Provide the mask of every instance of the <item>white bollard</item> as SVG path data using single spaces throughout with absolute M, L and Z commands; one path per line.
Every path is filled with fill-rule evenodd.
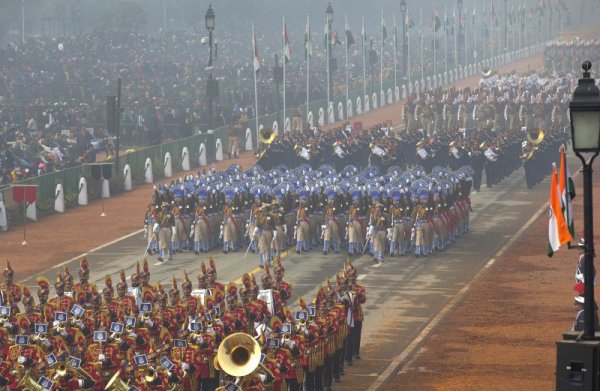
M 353 109 L 352 100 L 348 98 L 346 111 L 347 113 L 347 119 L 350 119 L 352 116 L 353 118 Z
M 332 124 L 335 123 L 335 116 L 333 102 L 328 102 L 328 124 Z
M 396 86 L 394 92 L 395 102 L 397 102 L 401 99 L 400 96 L 401 96 L 400 91 L 400 87 L 398 86 Z M 402 87 L 405 88 L 405 86 Z
M 311 127 L 314 126 L 314 116 L 312 111 L 309 111 L 308 115 L 307 122 Z
M 380 104 L 380 107 L 384 107 L 386 103 L 385 94 L 385 92 L 384 91 L 380 91 L 379 98 L 378 100 Z
M 429 75 L 427 78 L 427 89 L 431 89 L 432 87 L 432 83 L 431 78 Z
M 406 85 L 402 85 L 401 94 L 401 99 L 406 99 L 407 95 L 407 90 Z
M 362 101 L 360 96 L 356 98 L 356 111 L 357 115 L 361 115 L 362 113 Z
M 55 200 L 54 207 L 55 211 L 60 213 L 64 213 L 65 209 L 64 194 L 64 190 L 62 184 L 57 184 L 55 190 Z
M 131 191 L 132 189 L 132 183 L 131 168 L 129 164 L 126 164 L 123 171 L 124 179 L 124 190 L 127 191 Z
M 32 204 L 27 203 L 26 213 L 26 217 L 30 219 L 30 220 L 37 221 L 37 211 L 36 202 L 30 203 Z
M 420 85 L 419 81 L 415 81 L 414 86 L 414 93 L 416 93 L 418 95 L 420 92 Z
M 165 153 L 164 162 L 164 178 L 168 178 L 172 177 L 172 160 L 170 152 Z
M 276 122 L 275 120 L 272 126 L 273 133 L 278 136 L 279 134 L 279 128 L 277 120 Z
M 4 232 L 8 230 L 8 220 L 5 206 L 3 201 L 0 200 L 0 231 Z
M 190 169 L 190 163 L 189 152 L 187 147 L 183 147 L 182 152 L 182 170 L 187 171 L 191 170 Z
M 388 88 L 387 95 L 388 99 L 387 100 L 387 104 L 392 104 L 394 102 L 393 98 L 392 89 L 390 88 Z
M 87 182 L 85 177 L 81 177 L 79 183 L 79 184 L 78 205 L 82 206 L 88 204 L 88 197 Z
M 216 154 L 215 159 L 218 161 L 223 161 L 223 151 L 222 142 L 220 138 L 217 138 L 216 143 Z
M 372 95 L 371 106 L 374 110 L 378 108 L 378 100 L 377 93 L 373 93 Z
M 338 120 L 343 121 L 344 119 L 344 111 L 343 104 L 344 103 L 340 102 L 338 104 Z
M 286 117 L 285 119 L 284 126 L 284 132 L 291 132 L 291 121 L 290 117 Z
M 322 106 L 320 109 L 319 107 L 319 112 L 318 125 L 322 127 L 323 126 L 325 125 L 325 112 Z
M 206 152 L 206 148 L 204 143 L 201 143 L 199 147 L 199 166 L 204 167 L 208 166 L 207 165 L 207 159 Z
M 153 175 L 152 162 L 151 158 L 147 158 L 145 161 L 145 165 L 144 180 L 145 183 L 153 183 Z
M 411 82 L 409 82 L 408 87 L 408 93 L 411 94 L 413 93 L 414 89 L 414 84 Z
M 246 133 L 245 145 L 245 149 L 246 151 L 250 151 L 253 150 L 253 146 L 252 133 L 250 128 L 247 128 Z
M 104 198 L 110 198 L 110 184 L 109 180 L 105 179 L 102 179 L 102 190 L 101 197 Z
M 367 93 L 364 98 L 364 111 L 365 113 L 370 111 L 370 105 L 369 96 Z

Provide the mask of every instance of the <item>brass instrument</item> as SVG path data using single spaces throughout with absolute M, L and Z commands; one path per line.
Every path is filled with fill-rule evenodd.
M 125 328 L 125 329 L 127 333 L 128 334 L 132 333 L 134 331 L 134 327 L 130 324 L 127 324 Z
M 17 385 L 17 389 L 24 391 L 43 391 L 45 390 L 42 386 L 38 385 L 36 380 L 32 378 L 28 371 L 21 379 Z
M 530 160 L 538 149 L 538 145 L 534 145 L 528 142 L 527 141 L 527 145 L 523 148 L 523 153 L 520 157 L 523 162 Z
M 262 128 L 259 132 L 259 144 L 271 144 L 275 138 L 276 136 L 275 132 L 270 128 Z
M 245 333 L 235 333 L 226 337 L 219 346 L 217 355 L 214 362 L 225 372 L 230 375 L 236 377 L 241 377 L 249 375 L 259 367 L 261 356 L 261 350 L 259 345 L 253 337 Z
M 67 367 L 65 363 L 64 362 L 60 362 L 62 363 L 57 364 L 56 373 L 54 376 L 54 379 L 59 379 L 57 378 L 63 377 L 67 375 Z
M 104 389 L 104 390 L 117 391 L 128 391 L 130 387 L 122 380 L 119 376 L 122 370 L 123 369 L 119 369 L 112 377 L 107 383 Z
M 532 144 L 536 146 L 540 144 L 543 140 L 545 135 L 543 131 L 539 129 L 538 128 L 537 132 L 533 131 L 532 132 L 528 132 L 527 137 L 527 141 Z
M 144 381 L 147 383 L 153 383 L 156 379 L 158 375 L 158 371 L 154 368 L 150 366 L 144 370 Z
M 231 376 L 242 378 L 236 382 L 242 389 L 245 385 L 245 380 L 243 377 L 253 374 L 258 375 L 262 375 L 267 379 L 263 381 L 263 385 L 270 385 L 275 379 L 271 371 L 260 363 L 261 354 L 261 350 L 259 345 L 254 338 L 247 334 L 243 333 L 234 333 L 224 339 L 219 347 L 218 353 L 214 360 L 215 362 L 215 368 L 219 368 Z M 225 387 L 218 387 L 216 391 L 224 391 Z
M 488 142 L 484 141 L 479 145 L 479 149 L 482 150 L 488 149 L 487 148 L 487 143 Z

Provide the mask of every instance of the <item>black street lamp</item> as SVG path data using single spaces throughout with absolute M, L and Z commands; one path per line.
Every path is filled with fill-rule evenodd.
M 328 103 L 329 105 L 329 100 L 333 98 L 333 71 L 335 70 L 334 61 L 332 54 L 332 49 L 331 40 L 333 17 L 334 11 L 332 7 L 331 3 L 329 3 L 326 10 L 326 20 L 328 32 L 327 46 L 328 56 L 328 72 L 329 76 L 328 85 Z
M 407 30 L 408 26 L 407 25 L 407 9 L 406 0 L 401 0 L 400 7 L 403 19 L 403 24 L 402 22 L 403 30 L 403 39 L 402 46 L 403 53 L 402 58 L 403 56 L 402 75 L 403 79 L 406 83 L 408 72 L 408 49 Z
M 590 77 L 591 62 L 585 61 L 582 66 L 584 72 L 573 94 L 572 100 L 569 106 L 570 113 L 573 151 L 581 161 L 583 166 L 584 252 L 584 326 L 583 335 L 572 333 L 563 334 L 564 340 L 557 343 L 556 390 L 597 390 L 600 384 L 600 380 L 598 375 L 600 368 L 600 339 L 596 337 L 595 331 L 596 323 L 596 309 L 594 297 L 594 276 L 593 211 L 592 170 L 593 162 L 600 152 L 600 90 L 595 84 L 595 80 Z M 591 158 L 587 162 L 582 153 L 592 153 Z
M 585 301 L 584 306 L 585 314 L 584 337 L 590 339 L 595 338 L 595 329 L 594 276 L 593 259 L 594 255 L 593 234 L 592 169 L 593 162 L 600 152 L 600 90 L 595 84 L 595 80 L 590 77 L 591 62 L 585 61 L 582 66 L 584 71 L 583 78 L 579 80 L 578 85 L 574 91 L 572 100 L 569 106 L 570 112 L 573 149 L 577 157 L 581 160 L 583 165 L 584 195 L 584 257 L 585 261 L 584 278 L 585 289 L 584 294 Z M 588 163 L 581 153 L 594 153 Z
M 209 58 L 207 68 L 209 70 L 209 74 L 207 82 L 207 97 L 208 103 L 207 114 L 208 118 L 207 143 L 207 161 L 212 162 L 215 155 L 215 145 L 213 123 L 213 98 L 218 97 L 218 81 L 213 78 L 213 33 L 215 26 L 215 14 L 210 4 L 205 15 L 205 26 L 209 33 Z

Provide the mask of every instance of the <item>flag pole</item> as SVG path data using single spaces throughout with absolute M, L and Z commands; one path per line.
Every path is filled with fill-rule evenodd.
M 286 45 L 287 47 L 286 38 L 286 31 L 285 16 L 283 16 L 283 43 L 282 47 L 283 55 L 283 113 L 282 111 L 283 117 L 283 131 L 286 132 L 286 70 L 287 54 Z
M 22 245 L 27 245 L 26 236 L 26 231 L 27 211 L 28 202 L 25 198 L 25 186 L 21 187 L 23 194 L 22 200 L 23 204 L 23 238 Z
M 421 85 L 424 81 L 424 70 L 423 41 L 423 24 L 422 9 L 420 9 L 420 38 L 421 54 L 420 52 L 421 60 Z M 423 88 L 422 84 L 421 86 L 421 90 Z
M 256 125 L 257 150 L 259 146 L 259 129 L 258 110 L 258 106 L 257 83 L 257 70 L 253 66 L 254 80 L 254 88 L 255 110 L 255 127 Z M 254 58 L 256 55 L 256 38 L 254 26 L 254 23 L 252 23 L 253 43 L 253 64 L 254 62 Z
M 448 66 L 448 32 L 449 34 L 448 27 L 449 27 L 447 21 L 448 23 L 447 8 L 445 4 L 444 9 L 444 17 L 445 37 L 444 58 L 444 67 L 445 73 L 447 76 Z
M 406 26 L 406 31 L 407 53 L 407 57 L 408 57 L 406 62 L 407 64 L 407 70 L 404 71 L 407 72 L 407 73 L 409 85 L 410 85 L 412 81 L 411 68 L 411 62 L 410 55 L 411 51 L 410 38 L 410 29 L 411 29 L 409 24 L 410 20 L 410 15 L 408 11 L 406 14 L 406 18 L 409 18 L 409 20 L 405 21 L 407 28 Z
M 306 40 L 307 40 L 305 49 L 306 65 L 306 112 L 307 124 L 308 122 L 309 115 L 310 109 L 310 91 L 309 87 L 310 87 L 309 81 L 310 61 L 311 38 L 310 35 L 310 17 L 307 13 L 307 29 L 306 33 L 307 35 Z
M 397 86 L 397 26 L 396 22 L 395 13 L 393 13 L 393 30 L 394 38 L 393 47 L 394 67 L 394 88 L 393 97 L 392 101 L 395 101 L 395 97 Z
M 380 54 L 380 92 L 379 96 L 380 100 L 379 105 L 381 108 L 384 104 L 385 98 L 383 92 L 383 64 L 384 48 L 383 35 L 384 31 L 383 30 L 384 26 L 383 11 L 382 9 L 381 18 L 381 33 Z
M 453 19 L 454 29 L 453 27 L 454 37 L 454 69 L 458 69 L 458 43 L 457 45 L 458 33 L 459 31 L 463 31 L 463 36 L 466 37 L 466 23 L 463 30 L 462 19 L 462 15 L 459 9 L 458 18 L 454 17 Z M 466 49 L 466 40 L 465 42 L 465 51 Z M 456 9 L 455 7 L 454 11 L 455 13 Z M 453 14 L 456 15 L 456 13 Z M 457 25 L 458 22 L 458 27 Z
M 347 111 L 349 96 L 349 90 L 348 59 L 348 52 L 349 44 L 348 39 L 348 35 L 346 32 L 346 38 L 345 59 L 345 69 L 346 73 L 345 77 L 346 85 L 346 99 L 343 106 L 346 113 L 346 119 L 348 119 L 348 109 Z M 345 12 L 345 30 L 349 29 L 347 18 L 347 14 Z
M 364 108 L 366 93 L 366 59 L 365 52 L 366 48 L 365 46 L 366 42 L 365 26 L 364 21 L 364 17 L 363 15 L 362 24 L 362 30 L 361 34 L 362 44 L 363 66 L 363 98 L 362 96 L 363 104 L 363 108 Z
M 329 23 L 330 22 L 326 21 L 326 41 L 325 43 L 326 53 L 327 79 L 327 101 L 325 110 L 326 116 L 325 124 L 329 124 L 329 111 L 328 111 L 330 99 L 330 87 L 329 89 L 330 83 L 330 63 L 329 52 L 330 48 Z
M 437 42 L 437 34 L 436 30 L 437 16 L 437 12 L 435 8 L 435 1 L 433 4 L 433 16 L 434 14 L 433 23 L 433 76 L 435 79 L 437 72 L 436 54 Z

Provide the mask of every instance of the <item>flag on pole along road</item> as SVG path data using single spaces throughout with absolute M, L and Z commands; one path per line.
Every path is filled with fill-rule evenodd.
M 548 256 L 552 257 L 555 252 L 560 249 L 560 246 L 571 241 L 572 237 L 570 233 L 561 208 L 559 183 L 555 165 L 553 164 L 551 183 L 549 207 L 549 235 Z
M 435 7 L 433 9 L 432 17 L 430 23 L 430 27 L 434 33 L 437 33 L 441 26 L 441 22 L 439 17 L 437 14 Z
M 346 41 L 347 48 L 350 48 L 355 42 L 354 38 L 350 29 L 347 19 L 346 19 L 345 23 L 345 27 Z
M 571 235 L 572 237 L 574 234 L 574 226 L 572 208 L 572 201 L 575 197 L 575 187 L 567 164 L 566 163 L 566 152 L 563 145 L 560 152 L 559 184 L 561 204 L 563 214 Z
M 291 60 L 291 47 L 288 35 L 287 25 L 288 24 L 284 23 L 284 53 L 285 61 L 288 62 Z
M 311 35 L 310 31 L 310 27 L 308 19 L 307 18 L 307 23 L 305 27 L 304 42 L 305 53 L 305 57 L 308 58 L 312 56 Z
M 398 49 L 397 29 L 397 27 L 395 15 L 395 13 L 393 16 L 393 43 L 395 48 Z
M 384 17 L 382 11 L 381 20 L 382 38 L 382 43 L 384 46 L 388 35 Z
M 260 70 L 260 60 L 258 48 L 257 43 L 256 34 L 253 26 L 253 51 L 254 57 L 253 62 L 255 74 L 256 72 L 257 74 Z

